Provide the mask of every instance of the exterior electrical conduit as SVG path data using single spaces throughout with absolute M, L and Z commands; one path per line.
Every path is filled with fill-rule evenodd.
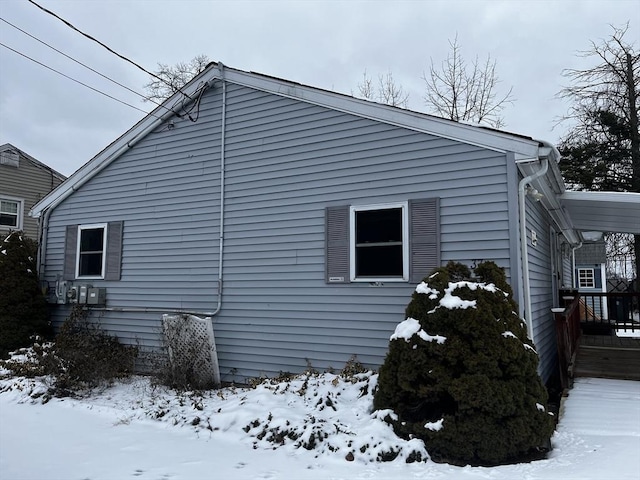
M 220 72 L 220 79 L 222 83 L 222 104 L 221 121 L 220 184 L 221 188 L 220 199 L 220 216 L 219 247 L 217 305 L 215 311 L 198 311 L 186 309 L 170 309 L 158 307 L 92 307 L 92 310 L 123 312 L 148 313 L 152 312 L 163 313 L 186 314 L 202 317 L 212 317 L 218 314 L 221 309 L 222 301 L 223 259 L 224 227 L 225 172 L 226 102 L 226 82 L 224 76 L 224 65 L 219 61 L 217 65 Z M 41 232 L 41 247 L 39 251 L 39 271 L 43 272 L 45 261 L 46 241 L 51 211 L 64 200 L 84 184 L 86 180 L 79 182 L 70 189 L 68 193 L 58 199 L 44 211 Z M 121 148 L 112 154 L 111 158 L 116 158 L 131 148 L 140 140 L 162 123 L 175 114 L 172 110 L 158 119 L 142 131 L 133 139 Z M 111 162 L 104 162 L 104 166 Z
M 222 303 L 223 261 L 224 229 L 225 181 L 225 141 L 226 119 L 226 82 L 224 78 L 223 64 L 218 61 L 218 66 L 220 70 L 220 79 L 222 83 L 221 141 L 220 152 L 220 209 L 219 232 L 219 247 L 217 302 L 216 310 L 210 312 L 204 311 L 196 311 L 185 309 L 169 309 L 157 307 L 109 307 L 95 308 L 99 310 L 125 312 L 157 312 L 166 313 L 187 314 L 202 317 L 212 317 L 218 314 L 221 309 Z

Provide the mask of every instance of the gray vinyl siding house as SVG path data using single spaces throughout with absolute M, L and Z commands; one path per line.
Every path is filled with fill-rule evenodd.
M 67 178 L 9 143 L 0 146 L 0 236 L 11 231 L 22 230 L 26 235 L 35 240 L 38 238 L 38 223 L 36 219 L 29 217 L 28 213 L 33 206 L 41 200 L 52 190 L 62 183 Z
M 555 173 L 557 151 L 529 138 L 457 123 L 213 64 L 184 89 L 196 100 L 173 114 L 160 107 L 94 158 L 34 209 L 47 236 L 40 253 L 40 274 L 54 289 L 55 282 L 86 283 L 106 288 L 106 305 L 93 308 L 101 326 L 127 342 L 151 348 L 160 345 L 161 313 L 188 311 L 212 317 L 222 381 L 243 381 L 251 377 L 301 371 L 310 365 L 317 369 L 340 368 L 354 354 L 365 365 L 376 368 L 383 362 L 394 327 L 404 319 L 404 310 L 417 283 L 435 267 L 454 260 L 470 266 L 489 259 L 505 269 L 541 357 L 540 374 L 547 381 L 555 371 L 555 334 L 551 310 L 555 302 L 551 246 L 574 243 L 577 239 L 554 233 L 548 205 L 524 195 L 526 229 L 521 226 L 519 199 L 520 180 L 546 161 Z M 398 274 L 361 275 L 353 257 L 358 246 L 352 224 L 361 211 L 382 211 L 402 214 L 403 266 Z M 85 228 L 104 235 L 104 266 L 83 277 L 81 257 L 88 259 L 76 236 Z M 556 178 L 548 174 L 531 181 L 538 189 L 561 190 Z M 57 325 L 69 314 L 70 304 L 52 304 L 52 317 Z M 567 259 L 559 251 L 557 265 L 567 265 Z M 163 104 L 171 109 L 181 94 Z

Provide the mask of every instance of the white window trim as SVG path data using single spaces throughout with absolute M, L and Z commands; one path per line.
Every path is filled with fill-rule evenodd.
M 349 222 L 350 230 L 349 234 L 350 254 L 350 278 L 351 282 L 408 282 L 409 278 L 409 225 L 408 202 L 403 202 L 350 206 L 350 217 Z M 357 277 L 355 260 L 356 256 L 356 226 L 355 217 L 357 212 L 361 211 L 391 209 L 394 208 L 402 208 L 402 245 L 403 267 L 403 273 L 402 277 L 395 276 L 391 277 Z
M 595 269 L 593 268 L 578 268 L 577 270 L 578 282 L 578 288 L 596 288 Z M 583 278 L 581 278 L 581 272 L 590 272 L 590 279 L 593 285 L 589 286 L 585 285 L 582 285 L 582 282 Z
M 24 206 L 24 200 L 20 198 L 13 197 L 2 195 L 1 194 L 0 199 L 1 200 L 18 203 L 18 209 L 17 216 L 18 214 L 17 222 L 17 226 L 14 227 L 5 225 L 0 225 L 0 228 L 4 230 L 23 230 Z
M 106 266 L 107 246 L 107 223 L 99 223 L 97 224 L 88 224 L 78 225 L 77 244 L 76 251 L 75 279 L 104 279 Z M 103 246 L 102 265 L 101 270 L 102 274 L 99 276 L 91 275 L 93 276 L 80 276 L 79 268 L 80 266 L 80 247 L 82 230 L 89 229 L 95 229 L 97 228 L 103 228 Z

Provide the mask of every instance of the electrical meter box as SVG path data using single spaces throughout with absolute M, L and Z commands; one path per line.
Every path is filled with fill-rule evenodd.
M 89 285 L 83 284 L 84 285 L 79 285 L 77 288 L 78 292 L 77 293 L 77 303 L 82 304 L 87 304 L 88 294 L 90 288 L 91 290 L 92 286 L 93 285 Z
M 106 288 L 89 288 L 87 298 L 87 305 L 106 305 Z

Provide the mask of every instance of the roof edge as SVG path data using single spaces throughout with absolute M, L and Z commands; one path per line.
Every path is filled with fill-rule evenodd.
M 201 87 L 216 80 L 221 80 L 343 112 L 424 133 L 465 143 L 500 152 L 513 151 L 516 159 L 538 159 L 540 142 L 531 138 L 478 126 L 473 126 L 434 116 L 377 103 L 252 72 L 248 72 L 227 67 L 218 62 L 209 64 L 205 69 L 178 92 L 166 100 L 72 174 L 69 178 L 34 206 L 29 213 L 33 217 L 39 217 L 43 211 L 55 207 L 94 176 L 143 138 L 161 123 L 178 113 L 175 109 L 185 94 L 190 97 L 198 92 Z

